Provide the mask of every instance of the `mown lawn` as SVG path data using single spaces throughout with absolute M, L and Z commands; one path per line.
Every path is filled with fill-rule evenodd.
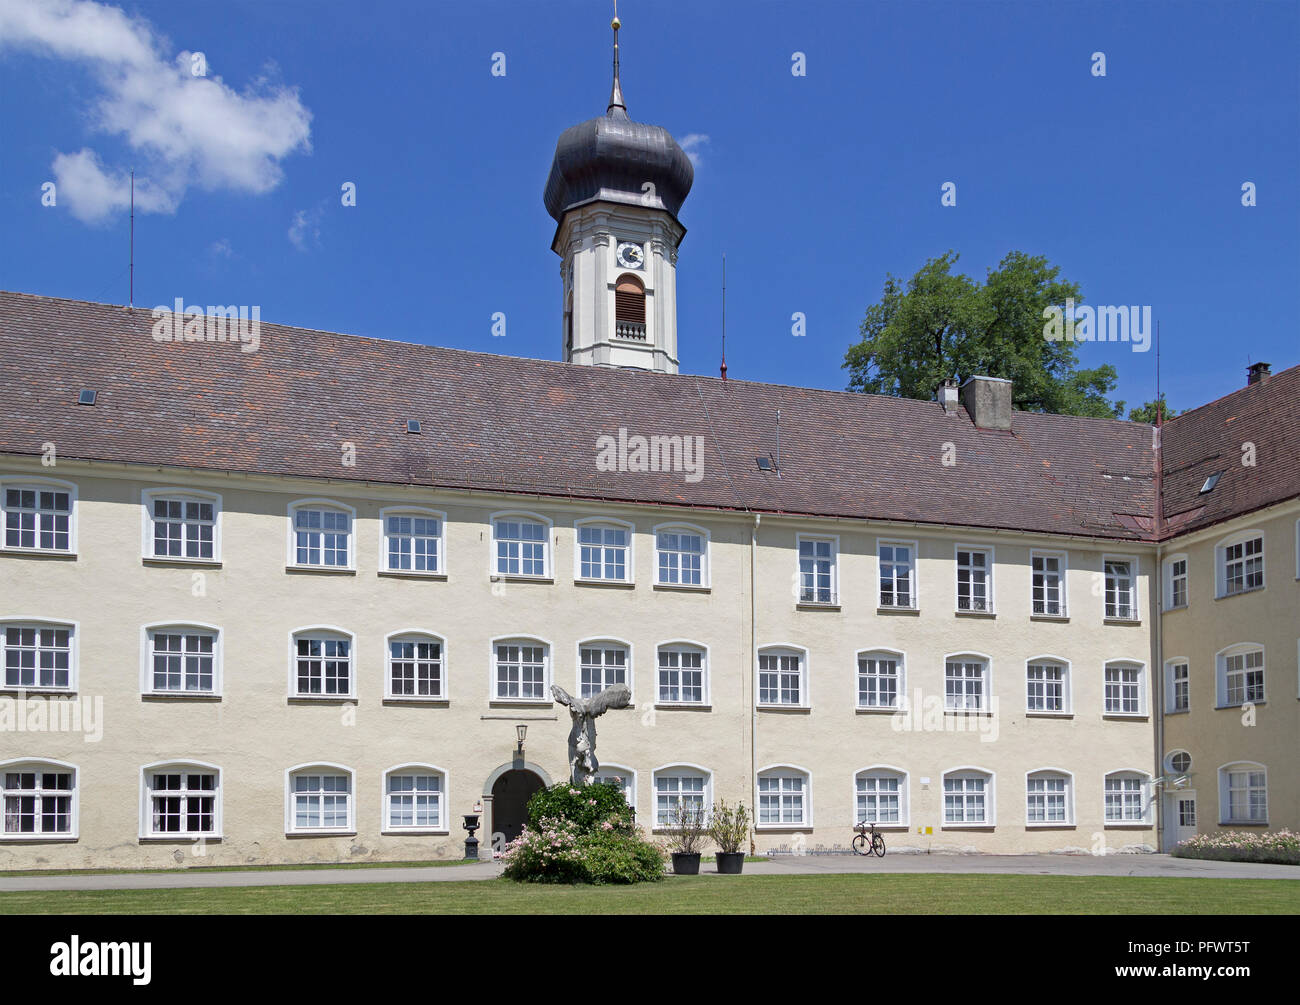
M 659 883 L 626 887 L 563 887 L 516 884 L 507 880 L 190 889 L 32 892 L 0 893 L 0 914 L 321 914 L 534 914 L 538 913 L 687 914 L 1300 914 L 1300 881 L 1197 878 L 894 874 L 890 875 L 740 876 L 671 877 Z

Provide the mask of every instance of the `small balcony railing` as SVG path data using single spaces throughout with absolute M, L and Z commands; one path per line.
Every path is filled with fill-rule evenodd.
M 637 322 L 618 320 L 615 324 L 615 336 L 619 338 L 641 341 L 645 341 L 647 336 L 646 326 L 645 322 Z

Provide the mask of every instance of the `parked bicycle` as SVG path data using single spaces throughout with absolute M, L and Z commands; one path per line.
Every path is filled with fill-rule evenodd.
M 853 851 L 857 854 L 864 855 L 874 854 L 878 857 L 883 857 L 885 853 L 885 841 L 882 834 L 878 832 L 874 823 L 868 823 L 864 821 L 858 824 L 855 829 L 857 833 L 852 842 Z

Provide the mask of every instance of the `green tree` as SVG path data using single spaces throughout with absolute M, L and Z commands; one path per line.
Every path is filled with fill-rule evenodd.
M 1123 405 L 1108 400 L 1117 383 L 1117 372 L 1110 364 L 1080 370 L 1073 343 L 1044 338 L 1045 308 L 1063 307 L 1067 298 L 1082 303 L 1079 285 L 1059 278 L 1060 270 L 1044 257 L 1010 251 L 982 284 L 952 270 L 959 256 L 951 250 L 926 262 L 908 282 L 888 274 L 880 301 L 869 307 L 860 328 L 861 340 L 846 351 L 844 367 L 850 371 L 849 390 L 930 400 L 944 379 L 978 374 L 1006 378 L 1013 382 L 1013 404 L 1017 409 L 1101 417 L 1119 417 Z
M 1152 400 L 1139 407 L 1131 408 L 1127 417 L 1130 421 L 1155 425 L 1157 416 L 1157 402 L 1164 402 L 1163 411 L 1163 417 L 1165 421 L 1179 414 L 1177 410 L 1171 409 L 1165 401 L 1164 394 L 1157 400 Z

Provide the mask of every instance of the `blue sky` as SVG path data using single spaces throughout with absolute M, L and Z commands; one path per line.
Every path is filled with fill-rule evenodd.
M 1277 369 L 1300 360 L 1295 304 L 1300 282 L 1300 4 L 1296 3 L 684 2 L 621 2 L 623 85 L 631 116 L 698 139 L 696 184 L 680 216 L 688 231 L 678 264 L 680 354 L 683 372 L 718 373 L 721 253 L 727 252 L 728 361 L 731 377 L 843 389 L 842 357 L 889 272 L 909 277 L 927 258 L 955 248 L 963 271 L 980 278 L 1010 249 L 1045 255 L 1081 286 L 1087 303 L 1151 305 L 1163 328 L 1162 379 L 1173 407 L 1197 405 L 1242 386 L 1248 361 L 1266 359 Z M 83 0 L 54 0 L 80 24 L 54 43 L 30 26 L 30 0 L 0 0 L 0 264 L 0 288 L 122 304 L 127 298 L 127 216 L 117 208 L 116 179 L 134 165 L 149 209 L 136 215 L 136 304 L 259 304 L 265 321 L 554 360 L 560 353 L 560 278 L 541 192 L 557 136 L 567 125 L 603 112 L 610 84 L 610 5 L 599 0 L 495 3 L 305 0 L 123 3 L 124 19 Z M 1115 364 L 1121 376 L 1117 396 L 1134 404 L 1154 397 L 1155 357 L 1119 344 L 1082 345 L 1081 365 Z M 201 122 L 166 65 L 183 51 L 201 51 L 225 90 Z M 41 205 L 42 185 L 65 178 L 56 207 Z M 357 184 L 357 206 L 340 205 L 340 185 Z M 957 206 L 941 206 L 940 186 L 956 182 Z M 807 315 L 807 337 L 791 336 L 792 313 Z M 1240 205 L 1244 181 L 1257 185 L 1257 206 Z M 491 336 L 491 315 L 506 313 L 507 336 Z M 793 52 L 806 54 L 807 76 L 791 75 Z M 506 53 L 506 76 L 491 75 L 493 52 Z M 1093 52 L 1105 52 L 1106 77 L 1091 74 Z

